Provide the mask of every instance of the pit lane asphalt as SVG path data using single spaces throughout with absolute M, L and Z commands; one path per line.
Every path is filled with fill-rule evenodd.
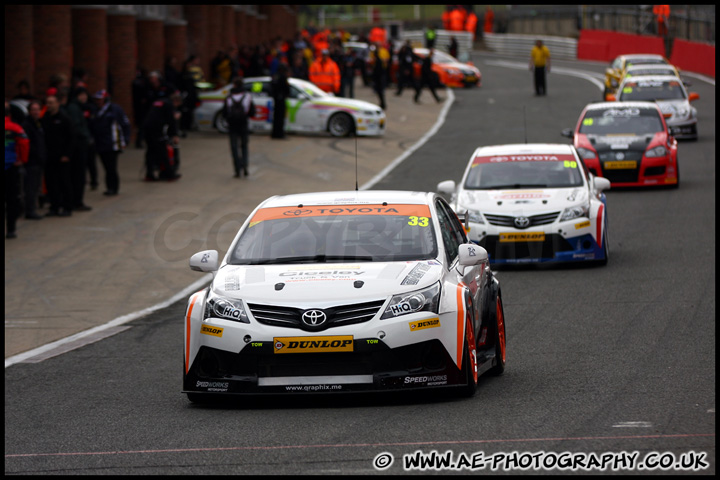
M 430 102 L 428 91 L 421 105 L 414 104 L 410 90 L 399 98 L 389 88 L 386 92 L 386 134 L 381 137 L 350 138 L 336 139 L 326 136 L 288 135 L 287 140 L 272 140 L 268 135 L 252 134 L 249 143 L 249 177 L 234 178 L 227 136 L 212 132 L 192 132 L 180 145 L 180 171 L 183 177 L 176 182 L 147 183 L 142 181 L 144 152 L 131 146 L 120 156 L 120 196 L 108 197 L 102 195 L 103 187 L 85 193 L 85 201 L 93 211 L 75 213 L 69 218 L 45 218 L 39 221 L 19 220 L 16 239 L 5 241 L 5 358 L 12 357 L 113 322 L 110 327 L 87 338 L 96 338 L 119 331 L 127 321 L 159 305 L 170 304 L 198 289 L 208 277 L 189 270 L 186 263 L 192 254 L 205 249 L 218 249 L 224 253 L 246 216 L 263 200 L 275 194 L 356 189 L 355 148 L 359 187 L 369 182 L 395 159 L 402 156 L 435 125 L 443 109 L 452 102 L 452 95 L 443 103 Z M 377 96 L 357 79 L 355 98 L 377 103 Z M 43 358 L 85 341 L 81 339 L 41 353 Z
M 373 473 L 372 461 L 380 452 L 391 452 L 396 460 L 387 473 L 402 473 L 401 456 L 415 452 L 547 452 L 707 452 L 710 468 L 699 473 L 715 473 L 715 89 L 696 81 L 691 90 L 699 91 L 700 141 L 680 143 L 682 186 L 677 190 L 609 191 L 608 200 L 611 258 L 607 268 L 502 269 L 498 274 L 503 289 L 508 336 L 508 368 L 501 378 L 482 378 L 477 396 L 469 400 L 418 394 L 407 396 L 320 396 L 247 399 L 238 406 L 196 407 L 180 394 L 183 301 L 134 322 L 127 332 L 37 364 L 18 364 L 6 369 L 6 473 L 67 473 L 102 474 L 153 473 L 298 474 Z M 449 177 L 458 180 L 474 147 L 481 144 L 524 141 L 523 109 L 527 115 L 528 141 L 566 141 L 558 132 L 575 124 L 583 105 L 600 98 L 599 89 L 585 80 L 550 74 L 548 97 L 532 97 L 530 73 L 489 64 L 483 54 L 475 59 L 485 77 L 481 91 L 458 91 L 447 121 L 435 137 L 372 188 L 433 189 L 436 183 Z M 605 65 L 578 62 L 556 64 L 601 73 Z M 183 258 L 178 271 L 188 268 Z

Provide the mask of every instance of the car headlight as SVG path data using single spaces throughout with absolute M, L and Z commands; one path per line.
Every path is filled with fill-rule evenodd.
M 582 204 L 566 208 L 563 212 L 560 218 L 560 221 L 565 221 L 574 219 L 580 217 L 584 217 L 588 215 L 589 209 L 589 203 L 584 203 Z
M 439 282 L 429 287 L 421 290 L 393 296 L 381 319 L 387 319 L 422 311 L 432 312 L 438 314 L 440 295 L 440 284 Z
M 666 156 L 667 154 L 667 149 L 663 146 L 662 145 L 647 150 L 644 155 L 649 158 L 660 157 Z
M 203 317 L 203 322 L 209 318 L 216 318 L 244 323 L 250 323 L 249 319 L 245 311 L 242 300 L 223 297 L 212 293 L 212 290 L 208 296 Z
M 578 148 L 577 149 L 578 153 L 582 159 L 592 159 L 596 158 L 596 153 L 592 150 L 580 147 Z
M 480 224 L 484 224 L 485 222 L 482 215 L 480 211 L 474 210 L 468 210 L 468 221 L 473 223 Z

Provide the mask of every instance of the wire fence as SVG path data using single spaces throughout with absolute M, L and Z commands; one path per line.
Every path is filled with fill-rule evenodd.
M 625 5 L 575 5 L 571 6 L 513 6 L 502 12 L 497 12 L 495 33 L 506 33 L 538 34 L 568 36 L 578 38 L 580 29 L 594 29 L 607 30 L 637 34 L 658 35 L 658 23 L 650 5 L 629 6 Z M 668 36 L 673 39 L 678 39 L 715 44 L 715 5 L 672 5 L 668 23 Z

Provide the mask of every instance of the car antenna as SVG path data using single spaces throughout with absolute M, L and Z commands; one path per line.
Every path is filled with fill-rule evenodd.
M 356 187 L 356 191 L 358 191 L 358 165 L 357 146 L 357 135 L 355 135 L 355 161 Z
M 523 105 L 523 114 L 524 126 L 525 144 L 527 144 L 527 136 L 526 117 L 526 107 L 527 106 Z

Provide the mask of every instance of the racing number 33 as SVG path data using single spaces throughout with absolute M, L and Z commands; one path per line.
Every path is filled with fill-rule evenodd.
M 408 225 L 413 226 L 417 226 L 426 227 L 429 225 L 429 221 L 428 217 L 424 217 L 410 216 L 409 218 Z

